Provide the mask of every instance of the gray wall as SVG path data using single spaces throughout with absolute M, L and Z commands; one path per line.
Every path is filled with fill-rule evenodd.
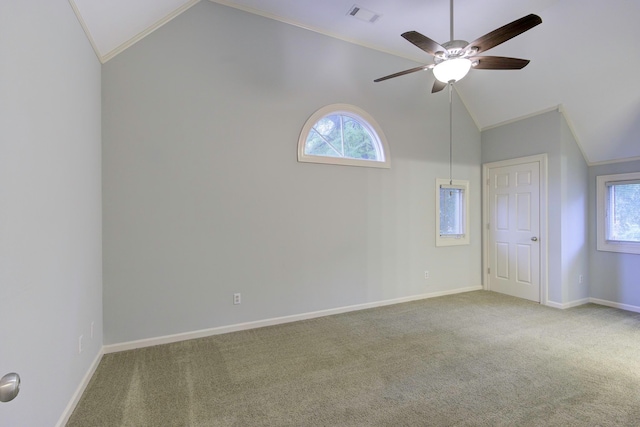
M 561 302 L 566 303 L 582 300 L 589 297 L 589 266 L 588 227 L 588 167 L 581 151 L 574 138 L 564 118 L 561 114 L 561 169 L 562 179 L 561 183 L 562 193 L 561 199 L 562 219 L 561 239 L 563 292 Z M 580 275 L 583 279 L 580 284 Z M 551 183 L 550 188 L 556 184 Z
M 430 94 L 431 79 L 426 72 L 374 85 L 373 78 L 416 65 L 411 62 L 217 4 L 203 1 L 103 66 L 103 140 L 105 345 L 257 320 L 481 285 L 480 204 L 480 134 L 459 100 L 455 97 L 455 178 L 471 180 L 471 246 L 435 248 L 434 179 L 448 176 L 448 93 Z M 392 166 L 390 170 L 297 163 L 296 146 L 300 130 L 309 116 L 322 106 L 338 102 L 358 105 L 376 118 L 390 141 Z M 242 292 L 243 304 L 232 306 L 232 293 Z M 429 281 L 422 276 L 427 268 L 432 273 Z
M 596 250 L 597 245 L 596 222 L 596 176 L 603 175 L 636 172 L 640 171 L 640 161 L 627 162 L 593 166 L 589 168 L 588 188 L 589 192 L 589 236 L 590 258 L 590 297 L 617 303 L 640 307 L 640 255 L 600 251 Z
M 586 203 L 586 188 L 585 184 L 587 169 L 586 163 L 560 112 L 553 111 L 487 130 L 482 132 L 482 164 L 544 153 L 548 155 L 548 298 L 550 302 L 567 303 L 587 296 L 588 285 L 585 281 L 579 288 L 568 280 L 577 279 L 580 273 L 576 274 L 577 270 L 585 268 L 589 251 L 585 243 Z M 576 192 L 569 192 L 568 188 L 576 188 Z M 587 273 L 583 270 L 585 277 Z
M 0 130 L 0 291 L 0 376 L 13 370 L 22 376 L 22 389 L 15 401 L 0 404 L 0 426 L 55 426 L 102 346 L 101 231 L 101 141 L 100 66 L 67 0 L 50 0 L 37 2 L 0 1 Z M 78 336 L 85 336 L 85 350 L 78 355 Z M 89 338 L 91 321 L 95 322 L 95 337 Z

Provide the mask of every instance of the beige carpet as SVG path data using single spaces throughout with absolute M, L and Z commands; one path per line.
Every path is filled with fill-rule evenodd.
M 131 351 L 105 355 L 67 426 L 477 426 L 640 426 L 640 314 L 590 304 L 563 311 L 490 292 L 478 291 L 218 336 Z

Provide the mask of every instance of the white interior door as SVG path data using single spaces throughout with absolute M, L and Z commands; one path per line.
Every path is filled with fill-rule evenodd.
M 540 283 L 540 162 L 532 162 L 489 168 L 487 182 L 488 186 L 487 261 L 488 289 L 537 302 L 541 302 Z

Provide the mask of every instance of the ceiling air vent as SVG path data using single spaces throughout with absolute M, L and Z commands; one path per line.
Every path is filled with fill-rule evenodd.
M 361 7 L 356 5 L 355 5 L 349 10 L 348 15 L 349 15 L 358 19 L 366 22 L 373 23 L 377 21 L 381 16 L 381 15 L 370 10 Z

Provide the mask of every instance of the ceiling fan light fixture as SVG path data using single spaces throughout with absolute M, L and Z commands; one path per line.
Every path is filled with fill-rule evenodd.
M 460 80 L 467 75 L 472 65 L 471 60 L 464 58 L 453 58 L 439 63 L 433 68 L 433 73 L 437 80 L 444 83 L 455 82 Z

